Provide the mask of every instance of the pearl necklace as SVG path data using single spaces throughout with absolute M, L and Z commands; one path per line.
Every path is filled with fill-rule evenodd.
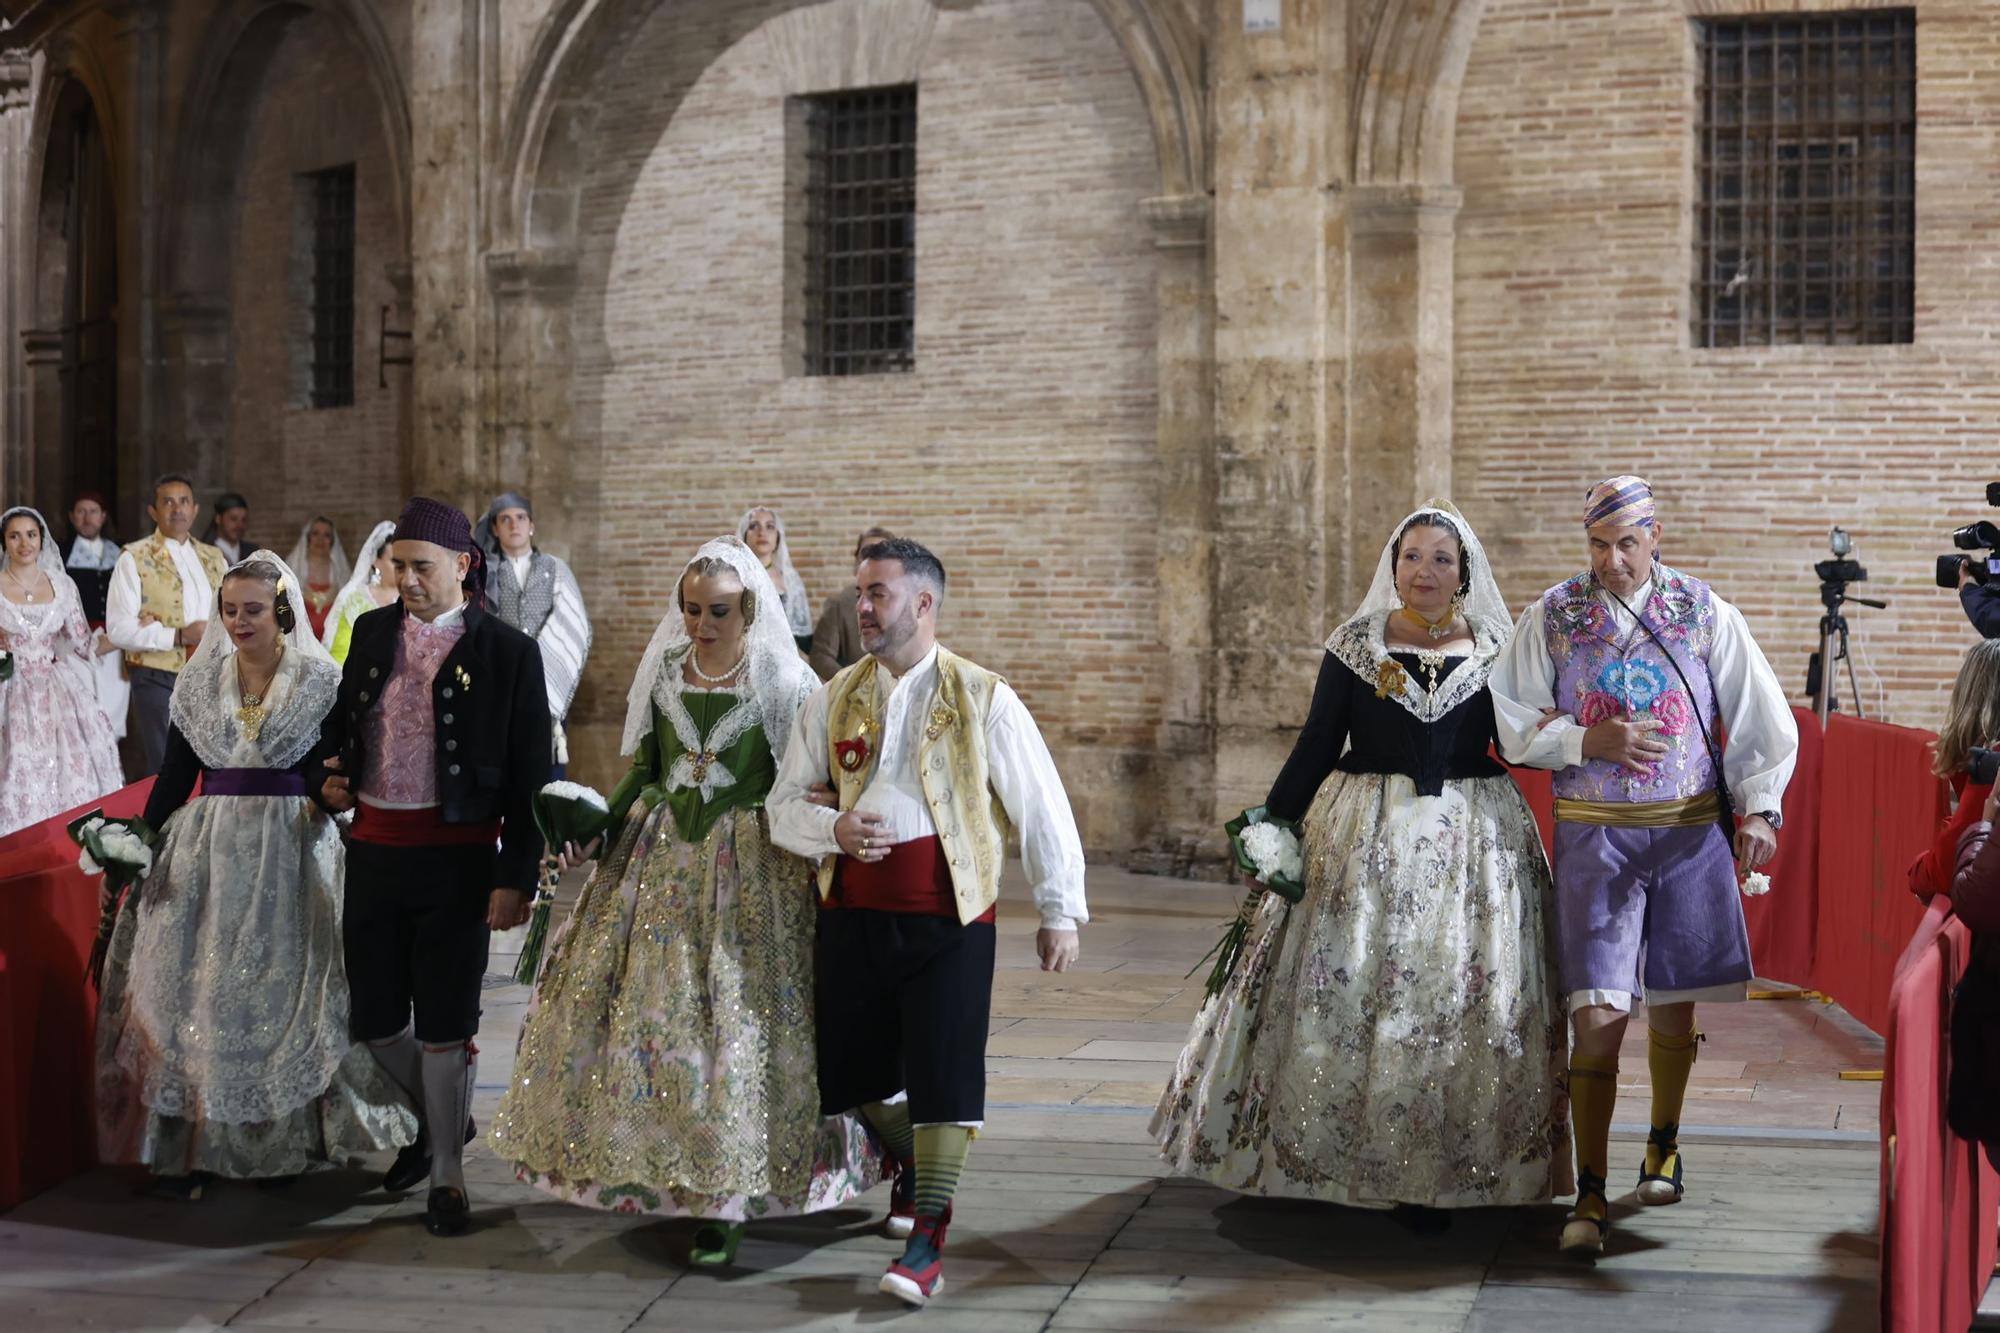
M 23 583 L 10 565 L 5 571 L 8 578 L 23 592 L 25 603 L 31 605 L 37 603 L 37 593 L 31 586 Z
M 709 675 L 699 667 L 698 652 L 691 650 L 687 659 L 689 667 L 702 682 L 711 685 L 717 685 L 728 681 L 740 671 L 747 660 L 747 646 L 732 666 L 718 675 Z

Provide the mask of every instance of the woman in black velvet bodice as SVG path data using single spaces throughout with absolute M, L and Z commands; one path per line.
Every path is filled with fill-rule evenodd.
M 1418 796 L 1439 796 L 1446 780 L 1505 776 L 1506 769 L 1488 753 L 1496 732 L 1490 692 L 1483 686 L 1431 723 L 1421 721 L 1393 697 L 1377 697 L 1377 688 L 1330 652 L 1323 658 L 1309 716 L 1265 803 L 1271 816 L 1295 822 L 1302 820 L 1323 782 L 1334 771 L 1359 774 L 1401 774 L 1412 779 Z M 1464 653 L 1445 657 L 1437 675 L 1440 687 L 1473 659 Z M 1391 651 L 1390 657 L 1413 679 L 1425 679 L 1417 654 Z
M 1533 817 L 1519 790 L 1489 753 L 1496 726 L 1486 680 L 1512 623 L 1475 538 L 1455 510 L 1438 506 L 1413 514 L 1386 546 L 1369 599 L 1328 641 L 1308 719 L 1266 802 L 1268 816 L 1298 826 L 1303 896 L 1294 906 L 1275 893 L 1255 893 L 1244 908 L 1242 950 L 1220 991 L 1201 1009 L 1152 1123 L 1156 1139 L 1174 1171 L 1245 1192 L 1320 1199 L 1353 1206 L 1402 1206 L 1399 1217 L 1423 1230 L 1449 1221 L 1438 1209 L 1543 1202 L 1571 1188 L 1564 1084 L 1566 1032 L 1543 922 L 1553 919 L 1551 878 Z

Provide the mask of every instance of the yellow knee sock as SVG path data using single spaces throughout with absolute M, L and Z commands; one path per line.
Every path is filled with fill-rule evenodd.
M 1648 1064 L 1652 1087 L 1650 1124 L 1653 1132 L 1646 1151 L 1646 1172 L 1661 1174 L 1669 1156 L 1677 1149 L 1677 1134 L 1687 1087 L 1698 1052 L 1700 1033 L 1692 1028 L 1686 1034 L 1672 1035 L 1649 1028 Z
M 1578 1215 L 1605 1217 L 1604 1183 L 1608 1169 L 1609 1136 L 1617 1094 L 1618 1063 L 1615 1058 L 1607 1059 L 1573 1056 L 1569 1065 L 1569 1087 L 1575 1143 L 1579 1192 Z

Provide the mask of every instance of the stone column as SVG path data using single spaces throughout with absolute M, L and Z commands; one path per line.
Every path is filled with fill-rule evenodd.
M 489 472 L 481 442 L 478 384 L 480 308 L 484 286 L 479 280 L 479 241 L 481 0 L 411 0 L 410 94 L 412 131 L 411 248 L 413 342 L 411 480 L 414 490 L 469 508 L 482 500 Z
M 1261 800 L 1294 739 L 1314 682 L 1341 572 L 1336 531 L 1346 485 L 1340 436 L 1343 241 L 1337 198 L 1347 15 L 1345 0 L 1287 0 L 1277 30 L 1245 31 L 1247 10 L 1232 2 L 1215 6 L 1210 60 L 1214 130 L 1214 422 L 1216 478 L 1214 636 L 1217 741 L 1211 822 Z
M 1145 859 L 1150 868 L 1184 875 L 1211 838 L 1216 734 L 1214 672 L 1216 473 L 1214 445 L 1215 412 L 1211 364 L 1214 352 L 1214 294 L 1210 250 L 1211 203 L 1204 194 L 1145 199 L 1139 211 L 1155 234 L 1158 365 L 1158 441 L 1160 512 L 1157 532 L 1160 641 L 1163 647 L 1164 706 L 1149 785 L 1161 796 L 1149 833 L 1156 855 Z
M 572 471 L 571 388 L 573 373 L 572 326 L 577 277 L 576 255 L 566 248 L 487 254 L 484 265 L 491 292 L 493 327 L 485 397 L 490 413 L 487 425 L 497 468 L 495 483 L 523 487 L 536 505 L 537 542 L 566 559 L 572 557 L 579 513 L 594 515 L 597 488 L 590 478 L 577 478 Z
M 37 185 L 29 180 L 32 63 L 23 57 L 0 58 L 0 495 L 31 495 L 33 480 L 27 473 L 29 431 L 25 335 L 32 322 L 32 276 L 28 269 Z
M 1453 361 L 1452 327 L 1453 237 L 1461 195 L 1455 187 L 1403 184 L 1358 187 L 1348 192 L 1351 333 L 1346 430 L 1352 487 L 1353 567 L 1364 573 L 1391 527 L 1421 502 L 1449 495 L 1451 484 Z

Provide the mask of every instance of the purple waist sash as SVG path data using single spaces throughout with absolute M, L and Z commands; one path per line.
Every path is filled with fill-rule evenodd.
M 280 797 L 304 797 L 307 793 L 303 775 L 287 770 L 252 768 L 220 768 L 208 770 L 203 776 L 201 794 L 205 796 Z

